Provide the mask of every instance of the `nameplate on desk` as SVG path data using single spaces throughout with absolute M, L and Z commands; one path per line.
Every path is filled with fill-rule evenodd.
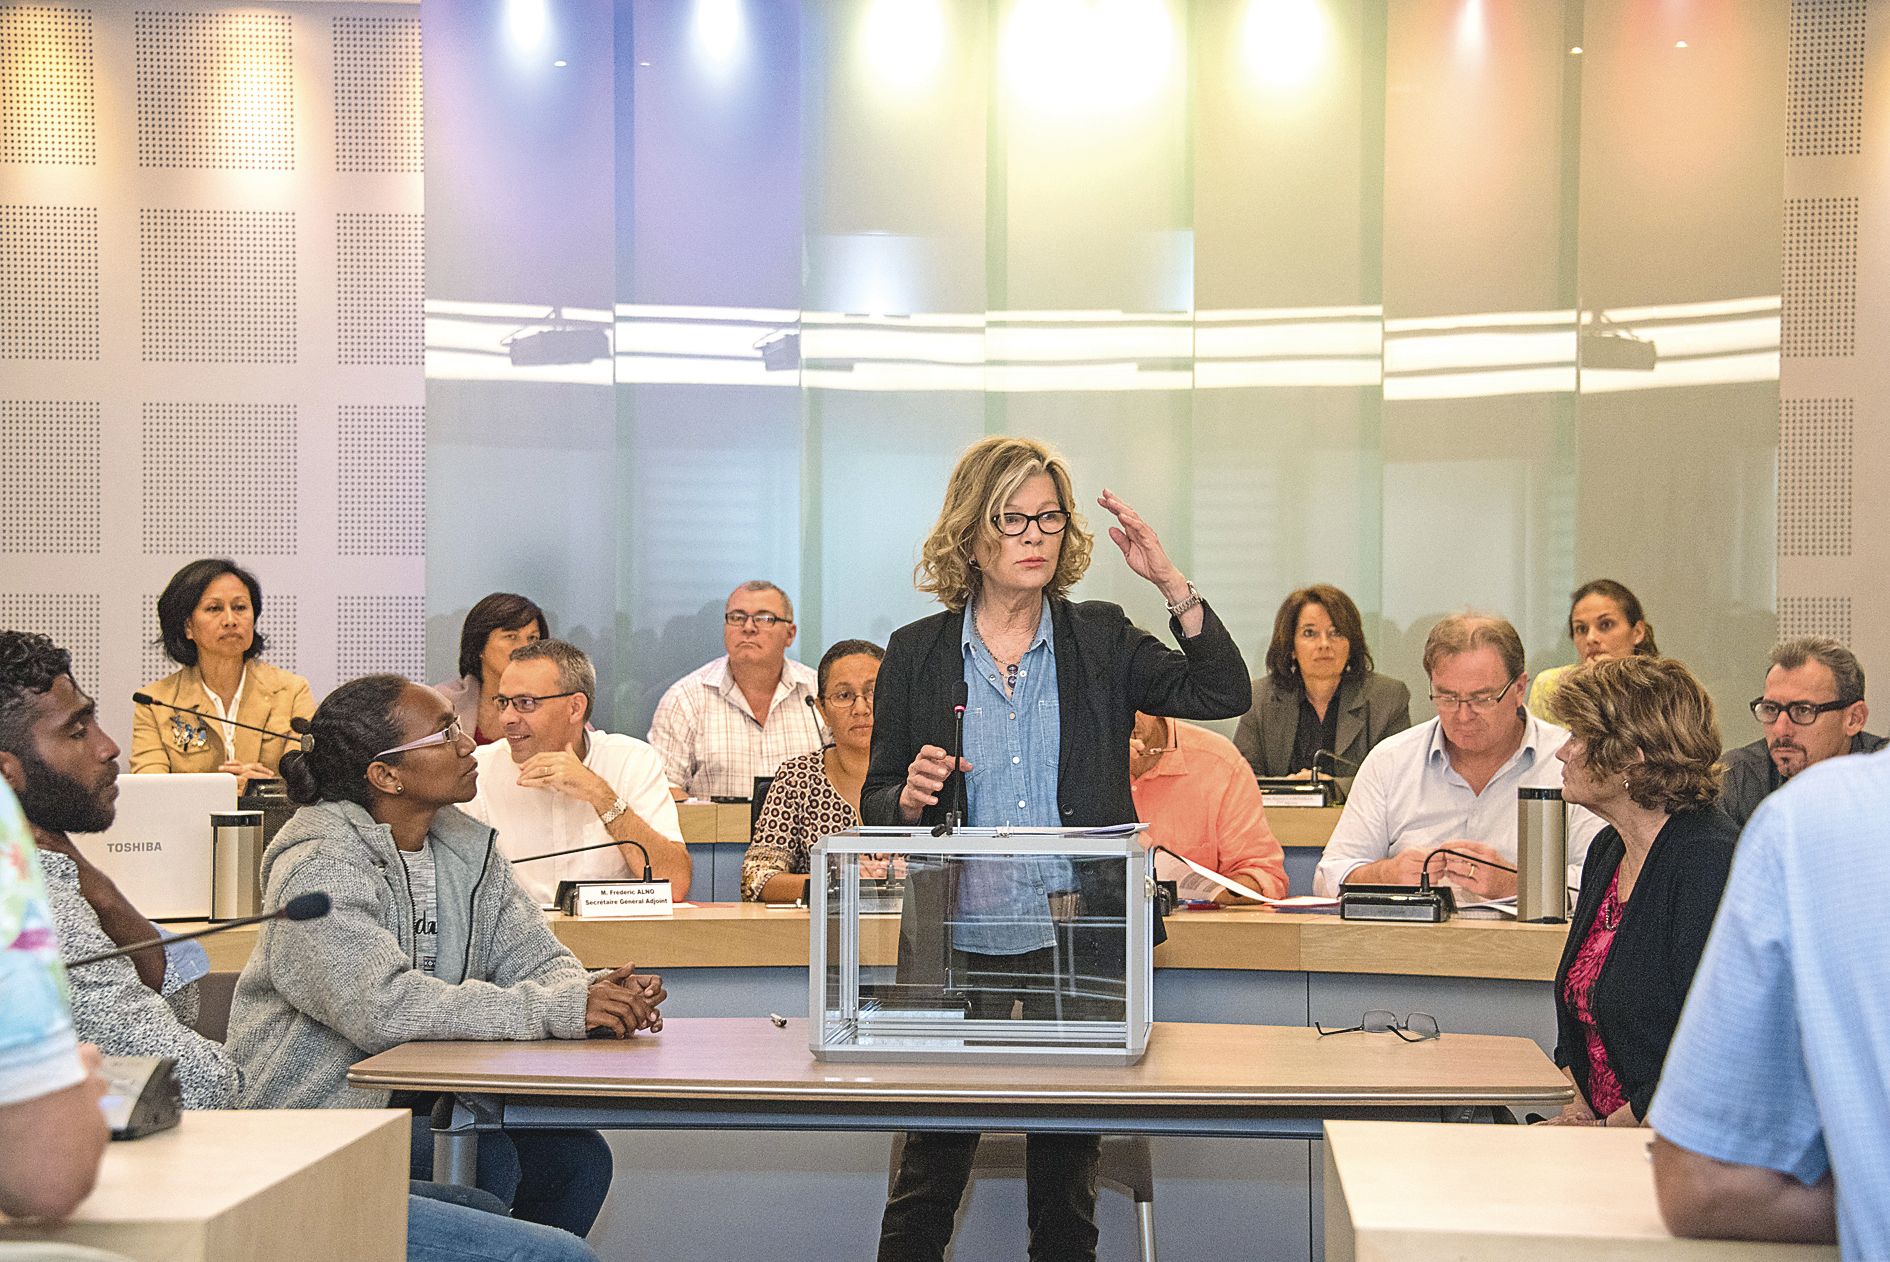
M 1331 804 L 1329 786 L 1326 782 L 1288 777 L 1256 777 L 1265 808 L 1294 807 L 1321 808 Z
M 559 884 L 557 901 L 566 916 L 607 918 L 669 916 L 673 910 L 671 883 L 667 880 L 649 881 L 566 881 Z

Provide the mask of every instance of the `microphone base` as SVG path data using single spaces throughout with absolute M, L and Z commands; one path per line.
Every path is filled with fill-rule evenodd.
M 1450 887 L 1440 886 L 1427 889 L 1405 886 L 1348 886 L 1340 894 L 1340 914 L 1342 920 L 1418 923 L 1442 923 L 1448 921 L 1455 912 L 1454 896 Z

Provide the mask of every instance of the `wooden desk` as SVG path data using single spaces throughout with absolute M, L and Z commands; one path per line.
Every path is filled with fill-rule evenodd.
M 398 1262 L 405 1257 L 410 1115 L 398 1110 L 188 1111 L 177 1129 L 108 1147 L 96 1189 L 70 1221 L 51 1227 L 10 1222 L 0 1215 L 0 1241 L 48 1240 L 91 1246 L 149 1262 L 245 1261 L 289 1256 L 301 1262 Z
M 1646 1150 L 1653 1133 L 1644 1129 L 1475 1127 L 1336 1121 L 1327 1124 L 1325 1150 L 1326 1262 L 1506 1262 L 1522 1256 L 1534 1262 L 1631 1262 L 1638 1259 L 1713 1259 L 1717 1262 L 1836 1262 L 1836 1248 L 1680 1240 L 1667 1233 L 1658 1213 Z
M 1169 940 L 1156 951 L 1156 968 L 1332 973 L 1544 982 L 1554 978 L 1567 927 L 1464 920 L 1438 925 L 1383 924 L 1341 921 L 1335 916 L 1286 915 L 1257 910 L 1180 912 L 1166 919 Z M 628 960 L 651 970 L 694 968 L 806 968 L 808 945 L 808 913 L 800 909 L 771 909 L 755 904 L 709 904 L 676 910 L 673 917 L 629 920 L 576 920 L 553 914 L 548 917 L 553 931 L 588 967 L 611 967 Z M 239 971 L 254 944 L 257 930 L 246 927 L 203 940 L 214 970 Z M 868 919 L 863 932 L 863 963 L 892 964 L 897 950 L 897 917 Z
M 684 841 L 691 844 L 728 843 L 746 845 L 750 835 L 751 807 L 747 804 L 686 802 L 678 804 L 678 815 Z M 1270 827 L 1283 846 L 1323 848 L 1344 809 L 1339 806 L 1322 807 L 1276 807 L 1266 814 Z
M 1267 811 L 1267 821 L 1276 838 L 1287 848 L 1306 847 L 1322 851 L 1343 812 L 1343 806 L 1321 807 L 1277 807 Z
M 1144 1060 L 1129 1067 L 1030 1064 L 826 1064 L 812 1058 L 805 1020 L 777 1028 L 767 1019 L 703 1018 L 668 1021 L 662 1034 L 621 1042 L 411 1043 L 356 1063 L 348 1077 L 354 1087 L 452 1092 L 461 1099 L 451 1136 L 443 1136 L 441 1177 L 470 1170 L 469 1157 L 453 1144 L 498 1127 L 880 1130 L 1020 1129 L 1259 1137 L 1314 1137 L 1321 1118 L 1352 1115 L 1440 1118 L 1445 1109 L 1516 1107 L 1553 1109 L 1573 1097 L 1566 1080 L 1533 1041 L 1512 1037 L 1448 1034 L 1437 1040 L 1411 1044 L 1387 1035 L 1343 1035 L 1322 1039 L 1310 1028 L 1156 1022 Z

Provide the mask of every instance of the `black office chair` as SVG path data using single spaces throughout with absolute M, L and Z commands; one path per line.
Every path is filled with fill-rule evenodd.
M 1152 1165 L 1148 1140 L 1145 1136 L 1107 1135 L 1103 1136 L 1097 1178 L 1099 1187 L 1106 1187 L 1126 1195 L 1133 1201 L 1137 1221 L 1140 1257 L 1145 1262 L 1157 1262 Z M 1022 1178 L 1026 1170 L 1026 1135 L 1014 1132 L 988 1132 L 983 1135 L 976 1152 L 971 1176 L 974 1180 L 982 1176 Z M 888 1171 L 889 1194 L 903 1155 L 904 1132 L 893 1136 Z

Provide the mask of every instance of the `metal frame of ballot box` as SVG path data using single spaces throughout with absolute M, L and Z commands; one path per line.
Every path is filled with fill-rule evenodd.
M 1145 1053 L 1152 1021 L 1153 901 L 1155 889 L 1152 858 L 1136 824 L 1099 829 L 1021 828 L 960 828 L 938 837 L 928 828 L 861 828 L 823 838 L 812 848 L 810 865 L 809 1048 L 817 1060 L 887 1063 L 921 1061 L 971 1063 L 1023 1059 L 1043 1063 L 1134 1065 Z M 874 912 L 872 896 L 862 892 L 861 860 L 878 854 L 907 859 L 902 915 L 913 915 L 915 884 L 931 879 L 942 881 L 949 902 L 953 861 L 992 856 L 1120 862 L 1122 871 L 1121 914 L 1052 922 L 1054 970 L 1045 993 L 1056 1014 L 1048 1019 L 975 1018 L 950 980 L 949 912 L 938 928 L 947 980 L 935 998 L 872 993 L 907 989 L 870 984 L 861 964 L 861 918 Z M 1085 979 L 1079 972 L 1076 945 L 1112 931 L 1122 933 L 1122 977 Z M 1119 1008 L 1120 1016 L 1093 1016 L 1101 1005 Z M 1066 1001 L 1080 1014 L 1063 1016 Z

